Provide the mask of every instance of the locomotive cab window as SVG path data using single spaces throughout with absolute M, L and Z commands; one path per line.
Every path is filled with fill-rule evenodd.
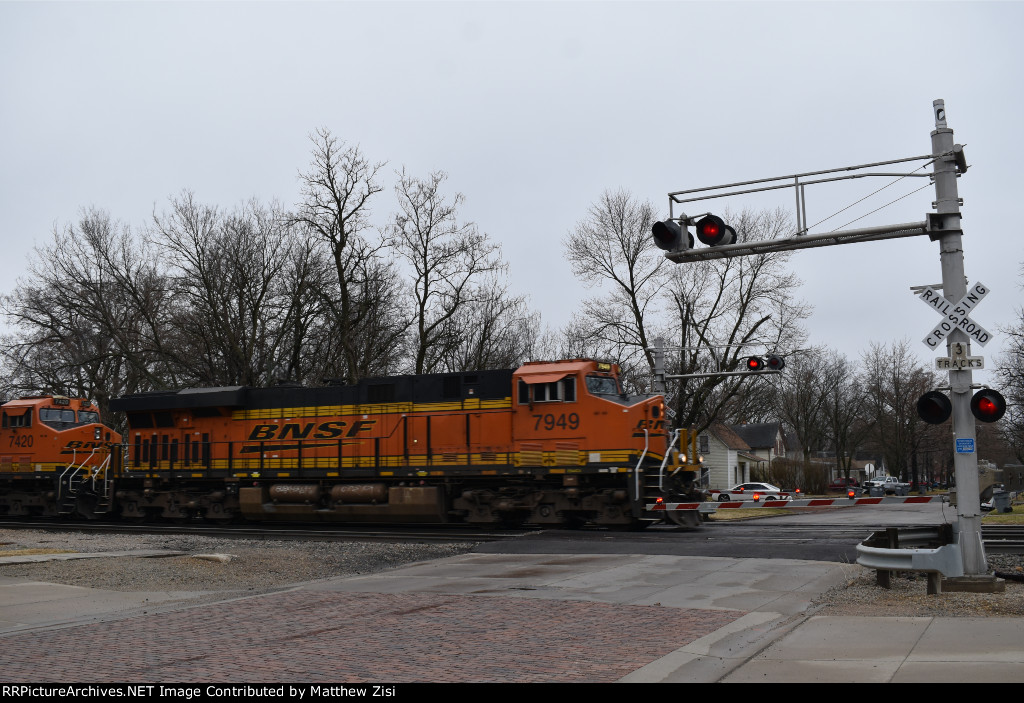
M 94 411 L 88 411 L 80 410 L 78 413 L 79 422 L 87 424 L 95 423 L 99 423 L 99 413 Z
M 6 412 L 3 413 L 3 428 L 14 428 L 31 427 L 32 413 L 31 407 L 24 412 L 24 413 L 15 415 L 14 413 L 10 415 Z
M 576 402 L 575 377 L 567 376 L 558 381 L 550 382 L 528 383 L 520 378 L 518 387 L 520 404 L 526 404 L 532 402 Z

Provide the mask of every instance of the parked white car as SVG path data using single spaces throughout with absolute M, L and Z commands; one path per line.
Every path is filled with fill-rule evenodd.
M 712 498 L 720 502 L 743 501 L 759 501 L 768 498 L 775 500 L 791 500 L 792 496 L 777 486 L 765 483 L 743 483 L 725 491 L 712 491 Z

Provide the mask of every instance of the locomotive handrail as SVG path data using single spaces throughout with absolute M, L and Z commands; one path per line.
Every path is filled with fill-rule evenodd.
M 63 498 L 63 488 L 65 484 L 65 480 L 67 477 L 67 485 L 70 487 L 71 480 L 82 470 L 95 453 L 96 449 L 95 446 L 89 456 L 80 464 L 76 466 L 75 463 L 77 460 L 76 456 L 77 452 L 73 447 L 72 452 L 72 460 L 62 473 L 58 485 L 58 498 Z
M 649 431 L 644 427 L 644 436 L 645 442 L 644 447 L 634 471 L 635 495 L 639 498 L 641 495 L 641 491 L 640 476 L 642 463 L 648 451 L 649 443 Z
M 666 451 L 659 469 L 659 491 L 664 491 L 664 481 L 665 471 L 671 452 L 671 448 L 674 447 L 682 428 L 676 428 L 672 433 L 671 437 L 668 443 Z
M 102 485 L 103 495 L 106 496 L 109 490 L 109 468 L 112 458 L 112 454 L 108 454 L 105 458 L 92 474 L 92 484 L 94 491 L 96 487 L 96 477 L 98 473 L 102 473 Z

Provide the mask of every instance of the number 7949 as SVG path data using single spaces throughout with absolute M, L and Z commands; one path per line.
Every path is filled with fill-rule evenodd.
M 532 416 L 535 418 L 535 430 L 542 430 L 552 431 L 556 429 L 563 429 L 574 430 L 579 429 L 580 419 L 577 413 L 562 413 L 557 415 L 549 413 L 547 414 L 536 414 Z

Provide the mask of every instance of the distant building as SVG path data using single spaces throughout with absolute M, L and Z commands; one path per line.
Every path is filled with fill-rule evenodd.
M 713 489 L 725 489 L 751 480 L 750 469 L 760 461 L 759 457 L 752 452 L 750 446 L 728 426 L 722 423 L 715 423 L 699 436 L 698 440 L 700 453 L 705 457 L 703 463 L 706 474 L 706 487 Z
M 756 457 L 759 468 L 766 469 L 770 467 L 773 460 L 777 458 L 784 458 L 786 454 L 786 441 L 781 422 L 767 423 L 730 425 L 730 429 L 744 441 Z

